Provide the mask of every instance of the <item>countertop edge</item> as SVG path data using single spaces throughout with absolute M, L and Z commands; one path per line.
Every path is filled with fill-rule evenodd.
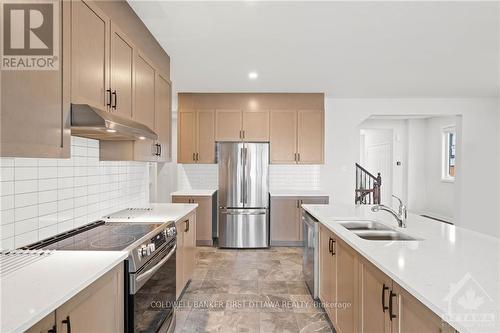
M 51 304 L 46 306 L 44 310 L 37 313 L 30 317 L 16 328 L 5 333 L 22 333 L 31 328 L 41 320 L 77 295 L 82 291 L 114 268 L 121 263 L 128 257 L 128 253 L 123 251 L 115 251 L 121 253 L 121 256 L 116 259 L 104 268 L 98 271 L 89 278 L 84 281 L 76 286 L 62 298 Z

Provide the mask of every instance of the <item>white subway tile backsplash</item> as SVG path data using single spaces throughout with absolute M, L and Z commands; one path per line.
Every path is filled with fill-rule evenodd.
M 34 192 L 30 193 L 20 194 L 15 194 L 15 208 L 29 206 L 38 204 L 38 193 Z
M 16 194 L 25 193 L 35 192 L 38 191 L 38 181 L 36 180 L 26 180 L 22 181 L 17 181 L 14 183 L 15 191 Z
M 17 167 L 17 165 L 14 171 L 14 176 L 16 181 L 27 180 L 38 179 L 38 168 L 36 167 Z
M 15 233 L 16 235 L 21 234 L 28 232 L 33 231 L 38 229 L 38 216 L 34 218 L 28 219 L 20 221 L 16 221 L 15 226 Z
M 12 181 L 7 181 L 3 182 L 0 182 L 0 194 L 1 196 L 10 195 L 14 194 L 14 182 Z
M 96 220 L 108 213 L 132 206 L 143 206 L 149 203 L 149 168 L 147 163 L 135 162 L 99 162 L 99 141 L 72 137 L 72 159 L 0 158 L 0 196 L 1 202 L 0 211 L 1 239 L 0 248 L 8 248 L 19 247 Z
M 303 189 L 318 190 L 321 188 L 320 183 L 320 165 L 269 165 L 269 187 L 271 191 L 284 190 L 305 190 Z M 204 165 L 178 164 L 178 189 L 195 189 L 218 188 L 218 166 L 214 164 L 210 165 L 206 164 Z

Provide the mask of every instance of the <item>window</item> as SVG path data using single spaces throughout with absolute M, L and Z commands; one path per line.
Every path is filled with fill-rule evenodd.
M 455 126 L 452 126 L 443 128 L 443 160 L 442 181 L 455 181 L 456 165 L 456 130 Z

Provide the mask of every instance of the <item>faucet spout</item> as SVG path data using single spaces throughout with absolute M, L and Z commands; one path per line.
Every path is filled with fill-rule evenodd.
M 406 206 L 402 205 L 400 207 L 400 213 L 396 212 L 392 208 L 385 205 L 380 204 L 372 207 L 370 211 L 375 212 L 385 211 L 391 214 L 396 220 L 400 228 L 406 228 L 407 212 Z

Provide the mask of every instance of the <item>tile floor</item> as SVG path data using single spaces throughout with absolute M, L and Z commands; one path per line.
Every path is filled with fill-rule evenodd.
M 188 333 L 207 332 L 216 332 L 220 333 L 233 332 L 287 333 L 332 332 L 330 324 L 322 308 L 315 304 L 304 282 L 302 271 L 302 257 L 300 248 L 274 248 L 267 250 L 226 250 L 198 247 L 197 266 L 192 281 L 181 298 L 177 313 L 177 323 L 176 332 Z

